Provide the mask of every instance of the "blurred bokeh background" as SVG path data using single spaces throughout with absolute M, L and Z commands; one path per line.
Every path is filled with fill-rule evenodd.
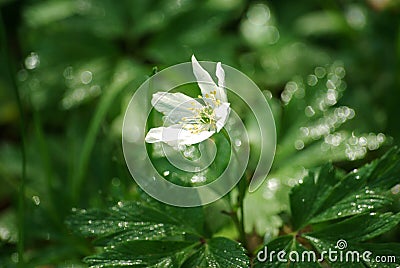
M 256 82 L 269 101 L 275 115 L 278 134 L 277 154 L 270 180 L 261 188 L 257 197 L 248 200 L 248 231 L 255 227 L 261 236 L 274 236 L 282 223 L 277 214 L 286 210 L 285 201 L 287 191 L 305 170 L 331 160 L 343 170 L 349 170 L 383 154 L 390 147 L 400 143 L 400 2 L 396 0 L 340 0 L 268 1 L 218 0 L 197 1 L 179 0 L 156 1 L 152 0 L 0 0 L 1 15 L 0 102 L 0 267 L 11 267 L 18 262 L 18 250 L 24 253 L 24 260 L 34 266 L 48 267 L 80 265 L 81 258 L 94 250 L 87 241 L 72 235 L 63 222 L 74 207 L 102 207 L 136 195 L 137 189 L 126 168 L 121 149 L 121 125 L 126 106 L 137 87 L 151 75 L 154 67 L 161 69 L 174 64 L 188 61 L 193 53 L 200 60 L 220 61 L 240 70 Z M 22 148 L 26 156 L 26 176 L 22 176 L 23 157 Z M 251 205 L 265 203 L 264 214 Z M 246 121 L 251 131 L 251 119 Z M 24 235 L 18 240 L 18 231 Z

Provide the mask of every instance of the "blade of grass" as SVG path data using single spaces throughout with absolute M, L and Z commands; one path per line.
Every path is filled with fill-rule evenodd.
M 40 156 L 45 174 L 46 180 L 46 189 L 47 195 L 49 199 L 48 206 L 48 212 L 50 213 L 52 220 L 60 226 L 62 226 L 62 218 L 60 218 L 56 205 L 56 200 L 54 194 L 53 180 L 56 174 L 54 170 L 50 151 L 49 150 L 48 145 L 46 141 L 46 136 L 44 132 L 41 118 L 40 111 L 33 109 L 33 124 L 35 128 L 37 142 L 39 150 Z
M 84 140 L 82 149 L 79 157 L 78 166 L 72 174 L 71 180 L 72 184 L 71 194 L 72 198 L 72 204 L 77 206 L 82 186 L 87 173 L 90 158 L 96 139 L 100 127 L 109 109 L 113 103 L 117 95 L 132 81 L 135 76 L 130 66 L 123 62 L 117 66 L 113 79 L 101 99 L 99 103 L 92 121 L 89 126 L 86 136 Z
M 25 117 L 22 103 L 20 94 L 15 77 L 15 73 L 13 63 L 12 63 L 7 45 L 7 37 L 2 14 L 0 11 L 0 27 L 1 37 L 0 44 L 2 44 L 1 49 L 1 53 L 2 57 L 5 61 L 7 67 L 9 79 L 14 90 L 17 105 L 20 117 L 21 150 L 22 164 L 21 179 L 18 190 L 18 240 L 17 244 L 18 258 L 18 267 L 25 267 L 24 253 L 25 241 L 25 230 L 24 226 L 25 218 L 25 193 L 26 171 L 26 155 L 25 146 L 26 142 L 25 129 Z

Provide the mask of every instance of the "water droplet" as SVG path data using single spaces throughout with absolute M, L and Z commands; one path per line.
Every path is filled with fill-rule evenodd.
M 396 195 L 400 193 L 400 184 L 398 184 L 394 186 L 391 190 L 392 194 Z
M 163 172 L 163 176 L 165 176 L 165 177 L 169 175 L 170 173 L 171 172 L 167 170 Z
M 367 145 L 367 139 L 364 137 L 360 137 L 358 142 L 359 144 L 359 145 L 363 146 Z
M 307 84 L 310 86 L 315 86 L 317 84 L 318 80 L 317 76 L 313 75 L 309 75 L 307 78 Z
M 248 10 L 247 15 L 249 22 L 256 26 L 261 26 L 266 25 L 270 18 L 270 11 L 267 5 L 261 4 L 255 4 Z
M 315 115 L 315 112 L 312 106 L 307 106 L 305 109 L 305 114 L 307 117 L 311 117 Z
M 319 78 L 323 78 L 326 74 L 326 69 L 322 67 L 316 67 L 314 71 L 315 75 Z
M 191 181 L 193 183 L 201 183 L 206 181 L 206 177 L 205 176 L 200 174 L 195 174 L 197 175 L 192 176 Z
M 64 78 L 68 80 L 72 80 L 73 78 L 73 67 L 71 66 L 69 66 L 65 68 L 63 72 L 63 74 Z
M 337 91 L 333 89 L 329 89 L 326 96 L 326 103 L 331 106 L 336 104 L 337 102 L 338 93 Z
M 333 81 L 332 80 L 328 80 L 326 83 L 326 87 L 329 89 L 336 89 L 336 87 Z
M 40 200 L 39 196 L 32 196 L 32 201 L 33 199 L 34 204 L 38 206 L 40 204 Z
M 293 96 L 293 95 L 298 89 L 299 88 L 296 82 L 292 81 L 290 81 L 285 85 L 285 89 L 284 90 L 281 94 L 281 98 L 282 100 L 285 104 L 289 103 Z
M 297 150 L 301 150 L 303 149 L 305 145 L 303 141 L 301 140 L 296 140 L 294 145 L 296 149 Z
M 384 142 L 386 138 L 384 134 L 383 133 L 379 133 L 377 136 L 377 138 L 378 142 L 383 143 Z
M 201 167 L 195 167 L 194 170 L 196 172 L 200 172 L 201 171 Z
M 265 97 L 269 100 L 272 99 L 273 95 L 272 95 L 271 91 L 267 90 L 264 90 L 263 93 Z
M 32 70 L 33 69 L 37 68 L 40 64 L 40 59 L 37 53 L 33 52 L 25 59 L 25 65 L 26 69 Z
M 243 142 L 239 139 L 236 139 L 234 143 L 235 143 L 235 146 L 240 147 L 242 143 Z
M 300 130 L 302 135 L 305 136 L 309 136 L 310 134 L 310 129 L 307 127 L 301 127 Z
M 119 222 L 118 225 L 118 227 L 124 227 L 122 228 L 128 227 L 128 222 Z
M 120 179 L 115 177 L 116 178 L 113 178 L 111 182 L 114 187 L 116 187 L 120 186 Z
M 102 91 L 100 86 L 98 85 L 94 85 L 90 87 L 88 91 L 88 94 L 93 97 L 98 96 L 101 94 L 101 90 Z
M 81 73 L 81 82 L 84 84 L 89 84 L 92 80 L 92 76 L 93 78 L 92 72 L 88 71 L 85 71 Z
M 267 181 L 267 185 L 268 189 L 272 191 L 276 191 L 279 188 L 280 182 L 279 180 L 275 178 L 272 178 Z
M 365 27 L 366 23 L 366 16 L 365 12 L 361 7 L 361 6 L 355 4 L 351 4 L 347 9 L 345 13 L 345 17 L 349 25 L 353 28 L 357 30 L 359 30 Z
M 345 67 L 339 66 L 335 68 L 335 75 L 341 79 L 343 79 L 345 76 L 346 72 L 344 68 Z
M 195 151 L 195 147 L 193 146 L 187 146 L 183 151 L 183 155 L 187 158 L 193 158 L 194 156 Z

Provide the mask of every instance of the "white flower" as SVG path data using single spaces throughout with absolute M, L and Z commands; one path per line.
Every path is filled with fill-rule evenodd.
M 164 119 L 165 127 L 152 128 L 147 134 L 145 140 L 148 143 L 163 142 L 175 147 L 182 145 L 189 145 L 199 143 L 211 137 L 215 132 L 219 132 L 224 126 L 227 120 L 230 109 L 224 85 L 225 77 L 225 73 L 219 61 L 216 66 L 216 76 L 218 79 L 218 86 L 213 80 L 208 72 L 204 70 L 193 54 L 192 59 L 192 68 L 202 95 L 195 99 L 181 93 L 174 93 L 158 92 L 154 94 L 151 103 L 155 109 L 165 115 Z

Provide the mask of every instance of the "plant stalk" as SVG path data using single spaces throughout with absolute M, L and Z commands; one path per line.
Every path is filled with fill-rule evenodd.
M 1 49 L 1 54 L 7 66 L 8 73 L 9 79 L 14 90 L 17 105 L 20 118 L 19 123 L 21 139 L 21 155 L 22 161 L 21 180 L 18 189 L 18 212 L 17 216 L 18 222 L 18 239 L 17 243 L 18 263 L 18 267 L 25 267 L 24 253 L 25 243 L 25 194 L 26 172 L 26 151 L 25 147 L 26 143 L 25 126 L 25 117 L 21 98 L 17 83 L 15 77 L 14 67 L 12 63 L 7 45 L 7 39 L 6 30 L 2 14 L 0 11 L 0 27 L 1 37 L 0 44 L 2 44 Z
M 245 248 L 247 247 L 247 243 L 245 230 L 244 225 L 244 197 L 246 192 L 247 186 L 247 182 L 245 176 L 243 176 L 240 180 L 236 187 L 237 187 L 238 191 L 238 196 L 236 205 L 233 208 L 230 202 L 232 201 L 230 200 L 229 199 L 229 203 L 231 206 L 231 213 L 228 213 L 231 217 L 236 227 L 239 234 L 239 238 L 241 243 L 242 243 Z M 230 145 L 234 155 L 237 159 L 239 159 L 237 153 L 233 147 L 230 139 L 229 135 L 225 129 L 223 128 L 221 131 L 224 136 Z M 240 213 L 240 218 L 238 215 L 238 209 Z

